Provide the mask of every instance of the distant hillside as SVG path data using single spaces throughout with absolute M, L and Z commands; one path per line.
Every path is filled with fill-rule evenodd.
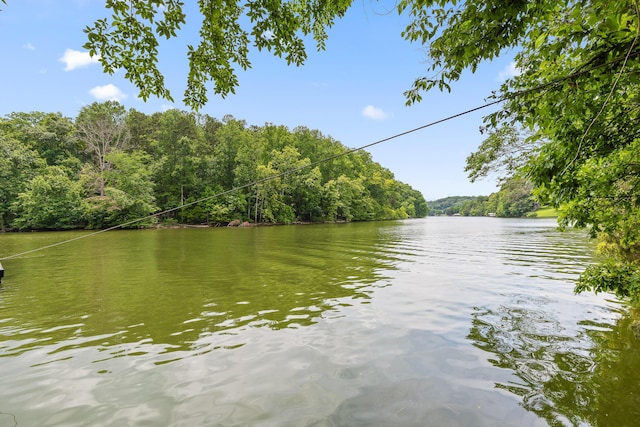
M 525 179 L 513 177 L 504 181 L 499 191 L 487 196 L 452 196 L 428 202 L 431 215 L 491 216 L 506 217 L 537 217 L 536 211 L 540 206 L 532 194 L 533 185 Z
M 488 196 L 449 196 L 449 197 L 427 202 L 429 209 L 429 215 L 433 216 L 446 215 L 452 215 L 460 213 L 464 210 L 464 208 L 470 204 L 483 203 L 488 200 Z

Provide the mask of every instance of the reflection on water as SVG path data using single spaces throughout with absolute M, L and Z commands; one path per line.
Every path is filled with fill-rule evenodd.
M 375 238 L 376 228 L 363 228 L 357 232 L 365 236 L 374 233 L 375 247 L 368 237 L 363 248 L 356 234 L 349 241 L 349 233 L 335 241 L 341 231 L 334 226 L 317 236 L 315 228 L 290 228 L 239 230 L 197 230 L 185 229 L 114 233 L 74 243 L 68 254 L 63 248 L 57 252 L 11 261 L 12 282 L 6 284 L 4 329 L 10 334 L 31 338 L 4 348 L 1 356 L 13 356 L 44 344 L 65 343 L 54 354 L 68 348 L 99 345 L 104 348 L 122 344 L 156 342 L 164 345 L 166 351 L 217 349 L 209 337 L 232 330 L 264 326 L 274 329 L 309 326 L 335 305 L 344 305 L 369 299 L 369 285 L 381 286 L 381 272 L 390 267 L 389 258 L 384 253 L 385 238 Z M 108 351 L 116 357 L 122 353 L 121 349 Z
M 5 262 L 7 273 L 0 292 L 0 427 L 17 425 L 34 426 L 220 426 L 358 426 L 633 425 L 638 416 L 638 341 L 629 330 L 629 318 L 617 303 L 595 295 L 573 295 L 573 280 L 589 259 L 592 244 L 579 233 L 559 233 L 551 221 L 484 218 L 430 218 L 416 221 L 236 229 L 172 229 L 107 233 Z M 80 233 L 0 234 L 0 257 L 75 236 Z
M 512 370 L 517 376 L 516 380 L 496 383 L 497 388 L 504 389 L 522 397 L 522 406 L 537 414 L 551 425 L 634 426 L 638 421 L 640 397 L 636 389 L 640 381 L 640 342 L 630 327 L 630 316 L 624 315 L 616 324 L 581 321 L 574 332 L 556 319 L 549 318 L 548 301 L 536 300 L 539 309 L 522 308 L 522 301 L 514 301 L 514 305 L 502 307 L 499 311 L 478 308 L 473 315 L 472 326 L 469 337 L 477 347 L 494 355 L 489 359 L 495 366 Z

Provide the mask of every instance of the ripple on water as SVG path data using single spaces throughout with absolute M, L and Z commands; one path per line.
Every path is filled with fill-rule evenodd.
M 574 296 L 571 280 L 588 258 L 588 242 L 579 235 L 557 233 L 549 222 L 487 219 L 433 218 L 417 221 L 240 230 L 159 230 L 137 233 L 115 233 L 95 247 L 87 241 L 71 255 L 56 251 L 56 263 L 80 274 L 67 281 L 55 270 L 56 287 L 51 287 L 42 264 L 20 259 L 25 268 L 20 287 L 9 284 L 0 295 L 0 339 L 1 410 L 16 414 L 18 426 L 200 425 L 321 426 L 520 426 L 597 424 L 588 407 L 602 407 L 602 397 L 592 392 L 607 385 L 608 372 L 634 374 L 623 370 L 605 371 L 597 356 L 615 366 L 626 344 L 615 322 L 622 316 L 615 303 L 595 296 Z M 106 246 L 114 253 L 113 258 L 103 256 Z M 623 388 L 613 396 L 623 401 Z

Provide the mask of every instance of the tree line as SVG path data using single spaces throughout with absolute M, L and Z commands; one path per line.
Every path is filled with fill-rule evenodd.
M 528 180 L 518 177 L 511 177 L 503 182 L 499 191 L 486 196 L 452 196 L 428 202 L 430 215 L 436 215 L 487 216 L 492 216 L 509 218 L 534 217 L 536 210 L 541 206 L 532 193 L 533 185 Z
M 220 120 L 202 114 L 173 110 L 148 115 L 132 109 L 128 111 L 115 100 L 83 106 L 75 120 L 56 113 L 35 112 L 10 114 L 0 119 L 0 229 L 7 230 L 103 229 L 132 221 L 131 227 L 147 226 L 156 222 L 196 224 L 226 224 L 234 220 L 267 223 L 382 220 L 427 216 L 427 204 L 420 192 L 395 179 L 392 172 L 373 161 L 369 153 L 361 151 L 352 152 L 342 144 L 316 130 L 300 127 L 291 130 L 279 125 L 249 126 L 244 121 L 227 116 Z

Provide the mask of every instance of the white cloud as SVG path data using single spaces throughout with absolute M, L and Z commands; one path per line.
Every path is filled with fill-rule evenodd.
M 503 70 L 499 72 L 498 79 L 501 82 L 513 77 L 520 75 L 523 71 L 517 67 L 515 62 L 512 61 L 511 63 L 506 66 Z
M 383 120 L 387 118 L 389 116 L 384 111 L 372 105 L 367 105 L 362 111 L 362 115 L 365 117 L 375 120 Z
M 108 101 L 108 100 L 120 102 L 127 97 L 119 88 L 112 84 L 101 86 L 97 86 L 89 91 L 92 96 L 98 100 L 103 101 Z
M 34 45 L 31 43 L 29 42 L 22 46 L 23 48 L 28 50 L 35 51 L 36 49 Z
M 99 60 L 98 56 L 93 57 L 87 52 L 76 51 L 72 49 L 66 49 L 64 55 L 58 60 L 66 64 L 65 65 L 64 71 L 70 71 L 78 68 L 87 66 L 93 63 L 97 63 Z

